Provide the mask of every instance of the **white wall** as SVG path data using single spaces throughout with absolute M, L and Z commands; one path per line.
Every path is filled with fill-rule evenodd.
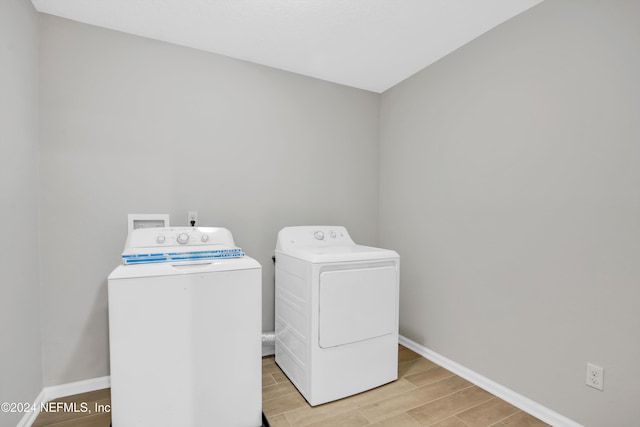
M 621 0 L 548 0 L 506 23 L 381 95 L 380 245 L 398 250 L 402 258 L 401 307 L 401 334 L 586 426 L 636 426 L 640 417 L 640 364 L 640 315 L 640 191 L 640 3 Z M 585 386 L 585 363 L 589 361 L 605 367 L 604 393 Z
M 38 239 L 38 86 L 37 62 L 38 40 L 37 14 L 30 2 L 21 0 L 2 0 L 0 4 L 0 160 L 0 222 L 3 226 L 2 241 L 0 248 L 0 268 L 2 272 L 0 304 L 0 402 L 31 402 L 42 389 L 40 318 L 39 260 L 37 255 Z M 0 412 L 0 426 L 15 426 L 23 414 Z
M 41 211 L 42 247 L 44 383 L 50 385 L 108 375 L 108 332 L 106 277 L 117 264 L 126 236 L 127 213 L 171 213 L 172 225 L 186 225 L 187 210 L 198 210 L 201 225 L 224 226 L 233 232 L 237 244 L 263 265 L 263 330 L 273 330 L 273 267 L 271 258 L 278 230 L 286 225 L 314 224 L 344 224 L 358 241 L 371 244 L 377 243 L 379 95 L 227 58 L 41 14 L 40 82 L 41 86 L 41 165 L 42 187 Z

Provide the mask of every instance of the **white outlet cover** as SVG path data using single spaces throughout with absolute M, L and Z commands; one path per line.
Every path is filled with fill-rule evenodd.
M 586 371 L 586 385 L 599 390 L 604 391 L 604 368 L 587 362 Z

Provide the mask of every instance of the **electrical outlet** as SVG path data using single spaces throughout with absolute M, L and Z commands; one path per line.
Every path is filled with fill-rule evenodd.
M 586 369 L 586 385 L 602 391 L 603 391 L 604 375 L 604 368 L 595 365 L 587 362 Z
M 188 225 L 191 226 L 196 226 L 198 219 L 198 212 L 196 211 L 189 211 L 188 214 Z

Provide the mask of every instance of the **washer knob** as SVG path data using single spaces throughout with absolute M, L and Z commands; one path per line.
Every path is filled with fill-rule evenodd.
M 201 241 L 203 242 L 207 242 L 209 240 L 209 236 L 205 234 L 204 233 L 201 237 Z
M 335 231 L 330 231 L 329 234 L 331 238 L 336 238 L 337 235 Z
M 161 236 L 163 235 L 156 237 L 156 241 L 158 244 L 162 244 L 164 243 L 166 239 L 165 236 Z
M 177 242 L 181 244 L 186 244 L 189 240 L 189 235 L 186 233 L 180 233 L 177 237 Z
M 318 231 L 314 232 L 314 237 L 318 240 L 323 240 L 324 238 L 324 233 L 321 231 Z

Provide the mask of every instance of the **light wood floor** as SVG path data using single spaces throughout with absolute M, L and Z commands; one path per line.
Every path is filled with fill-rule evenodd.
M 404 347 L 399 345 L 399 379 L 394 382 L 357 395 L 311 408 L 275 363 L 274 357 L 263 358 L 263 410 L 272 427 L 325 426 L 357 427 L 362 426 L 391 427 L 409 427 L 426 426 L 449 427 L 542 427 L 546 424 L 450 372 Z
M 94 391 L 57 399 L 53 402 L 60 402 L 69 404 L 76 403 L 76 411 L 65 411 L 63 406 L 56 412 L 41 412 L 31 427 L 109 427 L 111 419 L 110 413 L 106 411 L 95 412 L 96 405 L 103 405 L 98 408 L 102 408 L 106 405 L 110 405 L 111 401 L 111 397 L 110 388 Z M 85 404 L 92 413 L 82 412 L 82 404 Z
M 548 425 L 540 421 L 404 347 L 399 346 L 399 379 L 394 382 L 354 396 L 315 407 L 309 405 L 275 363 L 274 356 L 262 359 L 263 410 L 272 427 L 325 426 L 355 427 L 359 426 L 400 427 L 434 426 L 439 427 L 540 427 Z M 72 413 L 64 412 L 41 413 L 32 427 L 109 427 L 110 413 Z M 104 405 L 110 404 L 110 389 L 105 389 L 59 399 L 60 402 L 77 402 L 78 408 L 83 401 L 90 408 L 94 408 L 95 404 Z

